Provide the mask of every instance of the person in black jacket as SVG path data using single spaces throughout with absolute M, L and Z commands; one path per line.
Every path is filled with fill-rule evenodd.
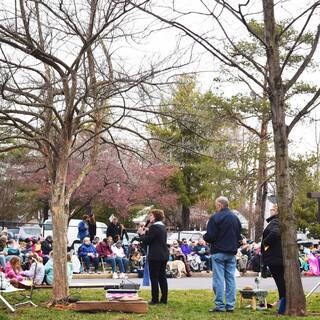
M 53 249 L 53 239 L 51 235 L 49 235 L 49 237 L 48 235 L 44 241 L 42 241 L 41 246 L 41 250 L 43 255 L 49 255 L 50 253 Z
M 241 224 L 237 216 L 228 208 L 229 202 L 227 198 L 220 196 L 215 200 L 216 212 L 211 217 L 207 226 L 207 231 L 203 238 L 206 242 L 210 243 L 210 249 L 212 256 L 213 280 L 213 287 L 215 294 L 215 308 L 208 310 L 211 312 L 233 312 L 236 300 L 236 285 L 235 281 L 236 261 L 236 255 L 241 239 Z
M 264 230 L 262 238 L 261 247 L 262 261 L 264 266 L 268 266 L 271 274 L 275 281 L 278 290 L 279 296 L 279 300 L 286 297 L 286 292 L 284 274 L 284 268 L 282 251 L 281 238 L 281 234 L 279 224 L 278 213 L 276 204 L 270 210 L 271 215 L 267 220 L 268 224 Z
M 96 235 L 96 229 L 97 229 L 96 225 L 96 221 L 95 216 L 93 212 L 92 211 L 89 215 L 88 223 L 89 229 L 88 228 L 90 240 L 92 242 L 94 239 Z
M 119 223 L 117 218 L 113 216 L 110 224 L 108 225 L 107 230 L 107 239 L 110 235 L 112 238 L 114 243 L 115 241 L 116 243 L 116 236 L 122 237 L 121 236 L 121 227 L 120 223 Z
M 149 229 L 145 227 L 141 227 L 138 229 L 138 233 L 143 244 L 148 246 L 148 253 L 147 257 L 149 262 L 149 268 L 150 274 L 152 299 L 150 304 L 155 304 L 159 303 L 159 285 L 161 290 L 161 294 L 160 303 L 166 304 L 168 299 L 168 286 L 166 276 L 166 267 L 169 256 L 169 252 L 167 244 L 167 233 L 166 228 L 163 222 L 164 218 L 164 211 L 157 209 L 151 209 L 149 219 L 151 225 Z

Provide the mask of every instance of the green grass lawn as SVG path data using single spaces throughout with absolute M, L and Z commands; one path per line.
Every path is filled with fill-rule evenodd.
M 233 314 L 222 313 L 212 314 L 208 313 L 208 309 L 213 306 L 213 293 L 209 290 L 172 290 L 169 294 L 169 305 L 150 306 L 149 311 L 147 315 L 112 313 L 82 313 L 71 311 L 65 311 L 49 309 L 45 306 L 50 299 L 51 294 L 51 290 L 36 290 L 34 294 L 34 302 L 40 306 L 36 308 L 26 307 L 18 309 L 15 313 L 11 313 L 5 309 L 3 304 L 0 305 L 0 320 L 18 319 L 21 320 L 51 320 L 84 319 L 88 320 L 93 319 L 97 320 L 102 319 L 120 320 L 139 319 L 182 319 L 186 320 L 211 319 L 270 319 L 275 318 L 276 309 L 270 309 L 262 311 L 254 311 L 244 308 L 240 309 L 236 308 Z M 91 290 L 72 290 L 72 295 L 78 296 L 83 300 L 104 300 L 105 291 L 101 289 Z M 308 306 L 309 316 L 302 319 L 320 319 L 320 294 L 314 294 L 309 301 Z M 142 290 L 139 295 L 148 300 L 150 299 L 150 292 L 146 290 Z M 276 298 L 276 293 L 270 293 L 268 297 L 268 301 L 273 302 Z M 9 301 L 13 301 L 15 294 L 7 297 Z M 289 317 L 281 317 L 281 319 L 289 319 Z

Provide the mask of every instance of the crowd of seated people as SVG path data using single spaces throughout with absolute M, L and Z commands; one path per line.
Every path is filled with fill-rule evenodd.
M 11 284 L 18 287 L 23 284 L 25 280 L 30 280 L 36 285 L 49 284 L 53 284 L 53 247 L 52 245 L 53 241 L 52 236 L 49 236 L 44 239 L 37 237 L 31 237 L 19 242 L 13 238 L 9 239 L 5 228 L 0 235 L 0 271 L 2 271 Z M 69 256 L 68 269 L 68 278 L 71 279 L 73 272 L 71 260 L 71 256 Z
M 320 276 L 320 249 L 318 244 L 313 244 L 307 248 L 302 245 L 299 246 L 299 257 L 300 269 L 303 274 L 309 276 Z
M 261 255 L 260 244 L 255 242 L 251 240 L 243 239 L 242 244 L 238 249 L 237 256 L 236 254 L 237 262 L 237 268 L 238 272 L 243 273 L 247 272 L 248 271 L 260 272 L 261 270 L 261 263 L 262 265 Z
M 142 276 L 146 257 L 146 251 L 137 238 L 125 243 L 121 239 L 121 235 L 116 234 L 103 239 L 84 237 L 79 243 L 77 249 L 68 254 L 68 261 L 67 268 L 69 281 L 73 274 L 78 272 L 97 273 L 106 266 L 110 269 L 113 278 L 126 278 L 128 272 L 134 272 Z M 44 239 L 32 237 L 20 242 L 11 237 L 3 230 L 0 234 L 0 269 L 14 285 L 27 279 L 31 280 L 38 284 L 46 283 L 52 285 L 54 277 L 53 272 L 53 240 L 50 235 Z M 195 272 L 204 270 L 211 271 L 211 259 L 209 247 L 203 239 L 191 241 L 185 238 L 181 240 L 174 240 L 169 247 L 170 260 L 180 260 L 184 263 L 187 276 L 191 276 L 191 271 Z M 253 241 L 244 239 L 237 252 L 237 271 L 239 275 L 248 271 L 261 272 L 261 262 L 260 244 Z M 307 247 L 300 245 L 299 250 L 299 257 L 301 272 L 306 275 L 320 276 L 320 249 L 318 245 Z
M 203 239 L 199 239 L 198 241 L 190 241 L 184 238 L 180 241 L 175 239 L 170 246 L 170 260 L 180 260 L 184 262 L 186 270 L 186 275 L 191 277 L 191 270 L 193 272 L 206 270 L 208 273 L 211 269 L 211 258 L 210 251 L 209 247 Z
M 100 273 L 102 261 L 102 270 L 105 265 L 110 265 L 113 278 L 126 278 L 128 272 L 136 272 L 143 269 L 145 253 L 137 242 L 124 244 L 121 240 L 121 235 L 115 235 L 101 240 L 97 237 L 93 237 L 93 241 L 88 237 L 84 237 L 82 241 L 78 240 L 78 246 L 76 250 L 74 246 L 72 246 L 73 251 L 68 253 L 68 262 L 67 266 L 68 272 L 68 278 L 71 279 L 73 273 L 84 272 L 91 273 L 95 272 Z M 19 242 L 14 239 L 9 239 L 5 230 L 0 233 L 0 271 L 6 272 L 7 271 L 12 283 L 20 282 L 28 279 L 32 280 L 37 284 L 46 283 L 51 285 L 53 281 L 53 240 L 51 235 L 44 239 L 40 237 L 31 237 Z
M 147 248 L 143 247 L 138 238 L 124 244 L 120 235 L 115 234 L 104 239 L 85 237 L 81 241 L 77 240 L 71 248 L 68 248 L 72 250 L 68 257 L 68 276 L 70 280 L 73 273 L 81 272 L 86 273 L 100 273 L 100 269 L 111 268 L 112 278 L 126 278 L 128 272 L 134 272 L 142 275 L 145 262 Z M 46 283 L 51 285 L 53 282 L 53 240 L 51 236 L 46 237 L 45 239 L 32 237 L 20 242 L 13 239 L 8 240 L 5 234 L 0 234 L 0 267 L 3 271 L 8 270 L 12 278 L 12 282 L 19 281 L 26 279 L 31 279 L 37 284 Z M 175 260 L 181 260 L 185 265 L 187 272 L 187 276 L 191 275 L 190 271 L 205 270 L 209 270 L 211 266 L 210 260 L 210 256 L 208 247 L 202 239 L 198 241 L 190 241 L 184 239 L 181 241 L 175 241 L 170 249 L 170 259 Z M 12 265 L 8 265 L 11 260 Z M 195 268 L 196 263 L 199 267 Z
M 109 237 L 101 240 L 96 238 L 91 244 L 89 237 L 84 238 L 83 241 L 78 250 L 79 257 L 84 263 L 84 267 L 83 272 L 90 272 L 90 264 L 94 265 L 95 272 L 99 273 L 98 267 L 100 262 L 102 262 L 111 267 L 112 278 L 116 279 L 119 278 L 126 278 L 128 272 L 137 272 L 138 269 L 143 269 L 143 258 L 144 254 L 136 240 L 126 249 L 119 237 L 115 235 L 115 243 L 112 236 L 107 236 Z

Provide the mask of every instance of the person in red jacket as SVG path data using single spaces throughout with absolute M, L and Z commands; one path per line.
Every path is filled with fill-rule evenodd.
M 102 258 L 106 264 L 111 264 L 112 272 L 112 276 L 113 278 L 117 278 L 116 267 L 116 263 L 115 254 L 112 252 L 111 247 L 108 243 L 106 238 L 104 238 L 96 247 L 97 252 L 99 256 L 99 258 Z
M 99 258 L 103 258 L 104 262 L 111 264 L 112 272 L 112 277 L 117 280 L 118 276 L 118 275 L 116 271 L 116 266 L 118 265 L 120 272 L 121 277 L 123 277 L 124 272 L 125 274 L 125 269 L 121 259 L 115 256 L 117 255 L 112 251 L 111 245 L 113 244 L 112 237 L 107 238 L 109 239 L 104 239 L 97 245 L 96 249 L 99 255 Z

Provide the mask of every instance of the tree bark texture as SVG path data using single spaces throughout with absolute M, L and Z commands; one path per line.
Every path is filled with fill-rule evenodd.
M 182 207 L 182 213 L 181 218 L 182 216 L 181 222 L 182 230 L 189 230 L 190 226 L 190 208 L 187 206 L 183 204 Z
M 67 273 L 67 238 L 68 216 L 68 201 L 66 198 L 66 184 L 67 162 L 61 162 L 56 174 L 56 180 L 52 186 L 52 192 L 51 205 L 53 228 L 53 263 L 54 271 L 53 294 L 55 302 L 61 301 L 65 301 L 69 295 L 69 291 Z
M 267 147 L 268 139 L 268 131 L 267 133 L 268 125 L 268 120 L 263 119 L 261 125 L 259 149 L 258 170 L 257 186 L 255 208 L 255 221 L 256 219 L 255 228 L 255 241 L 258 242 L 260 241 L 262 236 L 264 225 L 265 216 L 265 212 L 267 193 L 267 157 L 268 145 Z
M 269 73 L 268 84 L 268 91 L 272 114 L 272 122 L 274 134 L 275 158 L 275 165 L 278 207 L 282 240 L 283 256 L 285 272 L 286 292 L 286 314 L 293 316 L 300 316 L 306 314 L 306 302 L 301 280 L 300 271 L 298 263 L 298 250 L 296 242 L 296 219 L 292 207 L 293 197 L 290 185 L 289 173 L 288 142 L 288 132 L 285 120 L 285 96 L 283 82 L 281 76 L 281 72 L 279 54 L 279 41 L 276 26 L 274 12 L 274 0 L 264 0 L 263 3 L 265 30 L 265 39 Z

